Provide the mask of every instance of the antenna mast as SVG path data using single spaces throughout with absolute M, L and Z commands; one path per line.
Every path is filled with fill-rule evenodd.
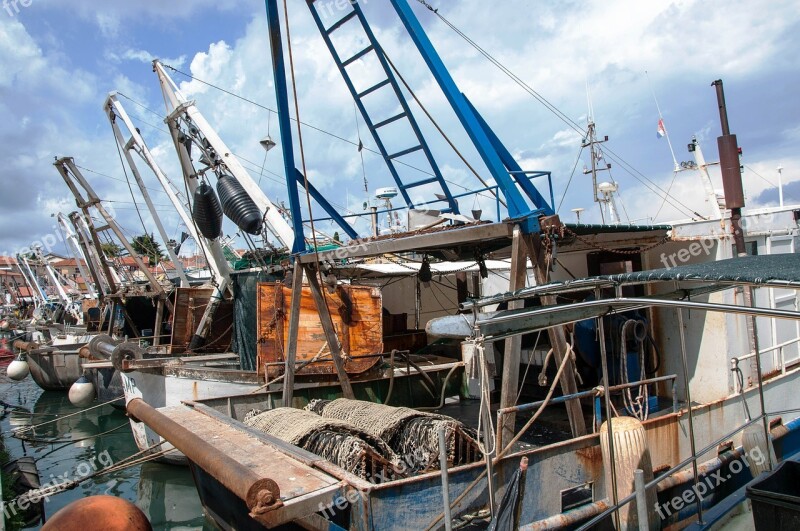
M 592 178 L 593 194 L 593 201 L 600 204 L 600 208 L 602 223 L 606 223 L 603 205 L 607 203 L 607 196 L 600 197 L 601 191 L 598 186 L 597 173 L 600 171 L 609 171 L 611 167 L 611 163 L 605 163 L 604 167 L 600 167 L 600 161 L 604 160 L 603 155 L 596 146 L 608 141 L 608 136 L 604 136 L 603 140 L 597 140 L 593 112 L 593 107 L 589 91 L 589 86 L 587 81 L 587 95 L 589 111 L 587 135 L 582 144 L 582 148 L 589 147 L 591 156 L 591 168 L 584 167 L 583 174 L 587 175 L 591 174 Z

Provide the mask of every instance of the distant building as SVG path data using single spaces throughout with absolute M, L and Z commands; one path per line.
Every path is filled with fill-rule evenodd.
M 185 270 L 203 269 L 207 267 L 207 263 L 204 255 L 200 254 L 196 254 L 188 257 L 181 257 L 180 259 L 182 263 Z
M 2 304 L 10 303 L 15 304 L 29 300 L 31 296 L 30 291 L 25 284 L 24 278 L 20 272 L 16 259 L 14 257 L 0 256 L 0 294 L 2 294 Z
M 86 268 L 86 262 L 82 259 L 69 258 L 52 263 L 53 268 L 66 277 L 71 278 L 76 278 L 81 274 L 80 267 Z

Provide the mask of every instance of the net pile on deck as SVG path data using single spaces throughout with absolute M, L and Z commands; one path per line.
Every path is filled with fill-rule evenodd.
M 473 462 L 481 458 L 474 432 L 455 419 L 446 416 L 423 412 L 403 407 L 395 407 L 355 400 L 339 399 L 333 401 L 319 400 L 313 401 L 305 408 L 320 415 L 323 419 L 343 421 L 359 430 L 383 441 L 401 458 L 412 473 L 417 473 L 439 468 L 439 443 L 438 434 L 444 426 L 448 451 L 448 462 L 457 465 Z
M 311 452 L 364 479 L 379 478 L 391 479 L 403 476 L 399 458 L 384 441 L 345 422 L 334 419 L 326 419 L 310 411 L 287 408 L 278 408 L 267 411 L 253 410 L 245 415 L 243 423 L 248 426 Z

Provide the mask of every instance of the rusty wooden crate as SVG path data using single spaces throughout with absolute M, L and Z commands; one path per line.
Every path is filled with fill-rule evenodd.
M 334 294 L 326 293 L 326 298 L 336 331 L 346 356 L 345 369 L 350 374 L 359 374 L 365 372 L 377 364 L 381 358 L 372 356 L 367 358 L 362 357 L 383 353 L 382 295 L 379 289 L 374 287 L 345 285 L 338 287 Z M 292 289 L 280 283 L 259 283 L 257 311 L 258 373 L 266 372 L 269 379 L 275 378 L 284 372 L 285 353 L 288 340 L 289 316 L 291 305 Z M 296 371 L 298 375 L 322 375 L 335 373 L 323 330 L 309 286 L 304 286 L 302 292 L 296 363 L 298 368 L 317 356 L 318 360 Z
M 213 292 L 212 288 L 189 287 L 191 288 L 177 288 L 175 298 L 172 325 L 171 352 L 177 354 L 186 352 Z M 229 301 L 222 301 L 216 311 L 212 324 L 208 343 L 197 352 L 210 353 L 225 352 L 229 350 L 232 336 L 233 310 L 233 304 Z

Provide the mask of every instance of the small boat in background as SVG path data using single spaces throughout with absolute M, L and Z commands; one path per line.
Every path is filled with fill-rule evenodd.
M 35 458 L 30 456 L 25 456 L 2 465 L 2 472 L 5 478 L 10 478 L 11 483 L 10 490 L 17 497 L 18 503 L 6 503 L 4 509 L 6 517 L 21 524 L 25 528 L 37 525 L 44 515 L 44 499 L 39 499 L 35 501 L 25 499 L 23 495 L 32 490 L 38 490 L 41 486 L 40 478 Z

